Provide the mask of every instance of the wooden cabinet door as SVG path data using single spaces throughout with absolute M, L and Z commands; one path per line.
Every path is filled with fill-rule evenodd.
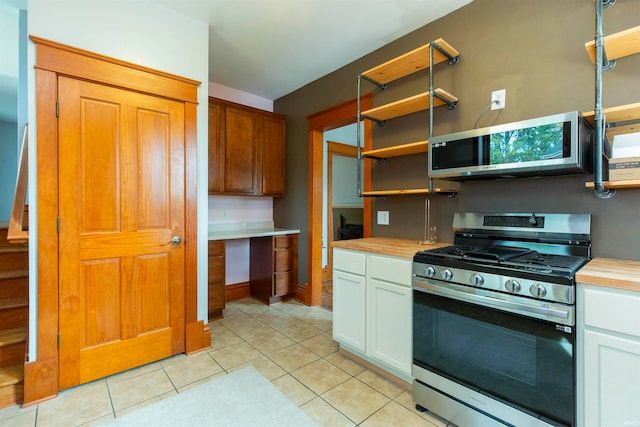
M 262 120 L 262 194 L 272 196 L 283 196 L 285 192 L 285 119 L 280 117 L 274 117 L 265 115 Z
M 224 108 L 220 105 L 210 101 L 208 108 L 208 193 L 218 193 L 223 191 L 224 177 L 225 170 L 224 169 L 225 164 L 224 157 L 224 140 L 223 136 L 225 131 L 224 122 Z
M 185 351 L 185 248 L 183 243 L 169 244 L 174 236 L 184 240 L 185 184 L 184 156 L 185 146 L 185 109 L 183 103 L 60 76 L 58 85 L 59 101 L 59 218 L 59 343 L 60 389 L 66 388 L 119 372 Z
M 254 195 L 258 193 L 257 185 L 258 185 L 256 165 L 259 159 L 259 155 L 257 143 L 257 117 L 253 112 L 233 107 L 225 107 L 225 133 L 224 154 L 225 158 L 224 167 L 224 192 L 231 193 Z
M 225 307 L 225 241 L 208 241 L 208 305 L 209 319 L 219 318 L 222 317 L 222 311 Z

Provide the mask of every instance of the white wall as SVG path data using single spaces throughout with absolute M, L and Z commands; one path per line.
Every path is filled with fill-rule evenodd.
M 7 4 L 5 0 L 0 0 L 0 60 L 0 184 L 0 222 L 9 222 L 14 195 L 18 160 L 18 129 L 17 124 L 18 94 L 19 24 L 19 9 L 11 4 Z
M 145 0 L 108 0 L 98 1 L 76 0 L 28 0 L 28 30 L 29 34 L 174 74 L 202 82 L 198 91 L 197 130 L 197 149 L 199 153 L 207 153 L 208 114 L 208 25 L 183 16 Z M 208 168 L 206 155 L 198 155 L 197 171 L 198 197 L 198 320 L 207 320 L 207 174 Z M 36 353 L 36 317 L 37 255 L 35 246 L 38 229 L 30 228 L 30 326 L 29 359 L 34 360 Z M 37 143 L 35 131 L 35 74 L 33 67 L 35 60 L 35 46 L 29 42 L 29 74 L 28 78 L 30 135 L 29 140 Z M 29 149 L 29 183 L 35 183 L 35 149 Z M 37 205 L 30 205 L 30 224 L 36 224 Z
M 256 108 L 268 111 L 273 112 L 273 101 L 247 92 L 242 91 L 226 86 L 213 82 L 209 82 L 209 95 L 221 99 Z

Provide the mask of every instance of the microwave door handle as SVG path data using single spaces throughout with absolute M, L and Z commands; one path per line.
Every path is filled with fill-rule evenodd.
M 553 317 L 559 319 L 564 323 L 570 322 L 570 314 L 568 310 L 564 310 L 545 307 L 538 307 L 500 299 L 488 296 L 479 295 L 472 293 L 465 289 L 451 289 L 429 284 L 425 281 L 416 279 L 414 281 L 414 289 L 422 292 L 429 293 L 475 304 L 509 311 L 518 314 L 533 316 L 540 319 L 540 315 Z

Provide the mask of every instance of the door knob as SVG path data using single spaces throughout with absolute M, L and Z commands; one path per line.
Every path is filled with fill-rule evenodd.
M 181 238 L 178 236 L 174 236 L 168 244 L 170 244 L 174 246 L 179 246 L 181 243 Z

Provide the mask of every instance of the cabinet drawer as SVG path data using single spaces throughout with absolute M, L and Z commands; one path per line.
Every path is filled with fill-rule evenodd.
M 286 295 L 292 292 L 291 288 L 292 282 L 292 272 L 288 272 L 274 273 L 274 296 L 281 296 Z
M 282 272 L 287 271 L 292 269 L 293 263 L 293 256 L 292 258 L 293 251 L 290 249 L 275 249 L 274 272 Z
M 352 273 L 355 274 L 365 276 L 366 255 L 364 253 L 339 249 L 334 249 L 333 264 L 334 269 Z
M 225 259 L 222 257 L 208 257 L 208 283 L 225 282 Z
M 603 290 L 591 288 L 585 288 L 584 297 L 585 308 L 584 311 L 586 325 L 610 330 L 635 336 L 640 337 L 640 306 L 640 297 L 639 293 L 610 289 Z
M 223 241 L 213 241 L 213 240 L 208 242 L 208 255 L 211 256 L 224 256 L 225 248 L 225 242 Z
M 370 255 L 368 265 L 369 275 L 373 278 L 385 281 L 399 284 L 404 286 L 411 287 L 412 267 L 412 261 L 408 259 L 388 257 L 384 256 Z
M 294 237 L 293 235 L 280 235 L 278 236 L 274 236 L 274 246 L 276 249 L 281 248 L 289 248 L 293 247 L 293 243 Z

